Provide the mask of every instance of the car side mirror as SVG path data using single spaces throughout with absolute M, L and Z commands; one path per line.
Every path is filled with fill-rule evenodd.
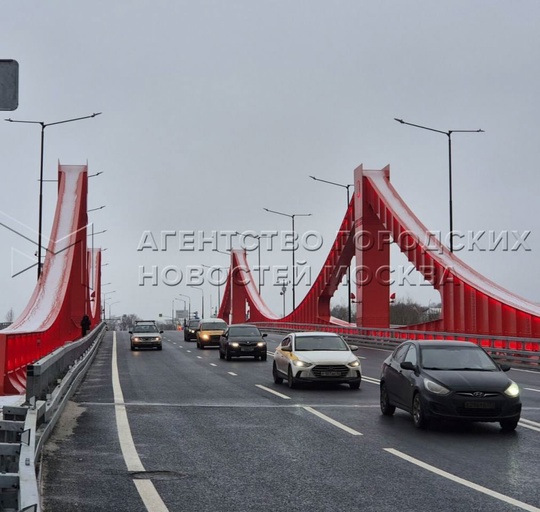
M 262 335 L 263 339 L 265 336 L 266 338 L 268 334 L 267 333 L 263 333 Z
M 354 352 L 358 351 L 359 347 L 355 345 L 350 345 L 349 347 L 352 352 Z
M 162 330 L 160 330 L 159 333 L 161 334 L 165 331 Z
M 291 348 L 290 346 L 286 346 L 284 347 L 283 347 L 280 349 L 284 352 L 291 352 Z
M 129 334 L 133 334 L 133 332 L 131 331 L 129 331 Z
M 417 369 L 416 365 L 408 361 L 404 362 L 403 361 L 400 365 L 401 368 L 407 370 L 416 371 Z
M 510 371 L 511 367 L 509 364 L 499 364 L 500 369 L 504 372 Z

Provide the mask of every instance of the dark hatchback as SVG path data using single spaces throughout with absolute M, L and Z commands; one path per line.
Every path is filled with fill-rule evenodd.
M 267 345 L 264 339 L 267 335 L 261 333 L 259 329 L 255 326 L 247 324 L 230 325 L 220 339 L 219 350 L 220 358 L 230 361 L 232 357 L 253 357 L 256 359 L 267 360 Z
M 200 320 L 198 319 L 192 319 L 187 321 L 184 327 L 184 341 L 189 341 L 196 340 L 196 333 Z
M 380 403 L 382 414 L 389 416 L 394 414 L 396 407 L 412 413 L 414 425 L 419 428 L 425 428 L 432 419 L 455 419 L 474 422 L 499 422 L 502 430 L 513 431 L 519 422 L 521 411 L 521 404 L 518 386 L 504 372 L 511 368 L 507 365 L 498 365 L 481 347 L 469 342 L 425 340 L 411 340 L 401 344 L 383 363 L 380 384 Z

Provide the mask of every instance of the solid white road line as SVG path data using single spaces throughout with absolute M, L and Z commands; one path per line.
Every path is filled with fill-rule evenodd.
M 464 479 L 423 462 L 395 449 L 389 448 L 385 448 L 384 450 L 405 460 L 431 472 L 482 493 L 490 496 L 494 498 L 530 512 L 540 512 L 540 509 L 528 504 L 502 494 Z
M 121 449 L 128 471 L 133 472 L 144 472 L 145 470 L 139 457 L 134 444 L 128 420 L 123 394 L 120 383 L 117 362 L 117 352 L 116 331 L 113 331 L 112 364 L 112 381 L 117 427 Z M 134 480 L 135 485 L 148 512 L 168 512 L 168 510 L 155 488 L 151 480 L 147 479 Z
M 531 388 L 523 388 L 523 389 L 535 392 L 540 392 L 540 390 L 539 389 Z
M 315 415 L 333 425 L 347 432 L 352 435 L 359 436 L 363 435 L 363 434 L 323 414 L 310 407 L 304 406 L 303 409 Z
M 226 372 L 229 374 L 233 376 L 237 376 L 237 374 L 232 372 Z
M 262 385 L 257 384 L 256 387 L 257 387 L 271 393 L 284 399 L 289 399 L 292 398 L 288 396 L 278 392 L 272 389 L 266 387 Z

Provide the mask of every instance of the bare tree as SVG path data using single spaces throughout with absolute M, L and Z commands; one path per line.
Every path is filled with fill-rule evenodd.
M 14 311 L 12 307 L 11 307 L 6 314 L 5 317 L 6 322 L 13 322 L 14 318 Z

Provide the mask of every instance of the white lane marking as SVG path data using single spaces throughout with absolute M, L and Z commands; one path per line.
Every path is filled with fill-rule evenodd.
M 540 509 L 528 504 L 502 494 L 459 477 L 428 464 L 397 450 L 390 448 L 385 448 L 384 450 L 407 461 L 431 472 L 465 486 L 482 493 L 530 512 L 540 512 Z
M 527 419 L 521 418 L 519 422 L 519 425 L 523 427 L 528 428 L 535 431 L 540 432 L 540 423 L 535 422 Z
M 226 372 L 229 374 L 233 376 L 237 376 L 237 374 L 232 372 Z
M 154 486 L 151 480 L 141 480 L 135 479 L 134 483 L 143 501 L 145 506 L 148 511 L 157 512 L 168 512 L 168 509 L 165 505 Z
M 191 350 L 187 350 L 188 353 L 191 353 Z
M 523 369 L 516 368 L 512 368 L 512 371 L 518 371 L 530 373 L 538 374 L 538 372 L 533 370 Z
M 310 407 L 305 406 L 302 408 L 335 426 L 353 435 L 358 436 L 364 435 L 363 434 L 323 414 Z
M 214 363 L 210 363 L 210 365 L 215 367 L 218 366 Z
M 197 356 L 197 358 L 202 359 L 202 356 Z
M 118 434 L 121 449 L 128 471 L 136 471 L 144 472 L 145 470 L 139 457 L 134 444 L 129 424 L 118 372 L 117 359 L 117 353 L 116 330 L 113 334 L 112 361 L 112 383 Z M 134 480 L 135 485 L 148 512 L 168 512 L 168 510 L 155 488 L 151 480 L 140 479 L 142 480 Z
M 370 377 L 362 376 L 362 382 L 367 382 L 378 385 L 380 384 L 380 380 L 375 379 Z
M 183 346 L 179 345 L 179 348 L 183 348 Z
M 266 387 L 262 385 L 257 384 L 256 387 L 257 387 L 271 393 L 284 399 L 290 399 L 292 398 L 288 396 L 278 392 L 272 389 Z
M 539 389 L 531 388 L 523 388 L 523 389 L 535 392 L 540 392 L 540 390 Z

